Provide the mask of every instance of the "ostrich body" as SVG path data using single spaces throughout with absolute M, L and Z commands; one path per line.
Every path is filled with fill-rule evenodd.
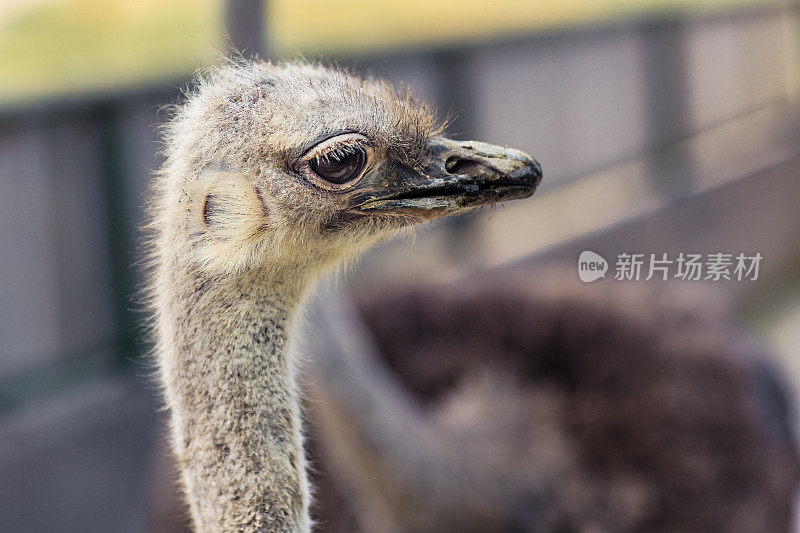
M 309 489 L 306 477 L 295 359 L 290 349 L 294 321 L 314 280 L 377 242 L 406 230 L 414 223 L 463 212 L 494 202 L 531 196 L 542 175 L 538 163 L 520 151 L 474 142 L 455 142 L 439 136 L 430 112 L 382 83 L 307 64 L 246 63 L 226 66 L 205 76 L 167 127 L 165 139 L 166 162 L 155 180 L 153 276 L 149 289 L 156 318 L 157 360 L 165 400 L 171 414 L 172 443 L 196 529 L 203 531 L 309 531 Z

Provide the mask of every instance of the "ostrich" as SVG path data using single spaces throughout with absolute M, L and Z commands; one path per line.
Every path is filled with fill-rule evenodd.
M 297 316 L 307 293 L 321 274 L 343 264 L 376 242 L 404 231 L 417 222 L 462 213 L 487 204 L 531 196 L 542 177 L 537 161 L 519 151 L 477 142 L 456 142 L 441 136 L 430 111 L 380 81 L 361 79 L 343 71 L 302 63 L 279 65 L 260 62 L 243 62 L 225 65 L 204 75 L 165 129 L 165 162 L 154 181 L 151 303 L 155 316 L 156 355 L 159 377 L 171 416 L 171 440 L 195 528 L 201 531 L 310 531 L 309 490 L 306 473 L 295 356 L 290 353 Z
M 311 339 L 319 364 L 309 366 L 315 462 L 331 474 L 319 520 L 333 531 L 398 532 L 470 531 L 758 532 L 791 530 L 800 463 L 793 434 L 791 399 L 766 351 L 744 333 L 729 313 L 676 287 L 665 293 L 646 286 L 585 285 L 575 275 L 538 264 L 534 269 L 520 265 L 487 272 L 466 274 L 448 283 L 422 283 L 365 294 L 359 311 L 342 292 L 317 301 L 312 312 L 323 316 Z M 350 507 L 344 512 L 327 502 L 343 498 Z

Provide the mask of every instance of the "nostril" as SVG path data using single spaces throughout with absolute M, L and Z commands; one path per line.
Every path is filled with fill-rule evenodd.
M 457 156 L 452 156 L 445 161 L 445 169 L 449 174 L 466 175 L 475 174 L 486 171 L 486 166 L 479 162 L 474 160 Z

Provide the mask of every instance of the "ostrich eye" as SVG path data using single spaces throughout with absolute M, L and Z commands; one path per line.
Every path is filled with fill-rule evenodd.
M 348 146 L 336 148 L 313 158 L 309 161 L 309 165 L 312 171 L 318 176 L 328 182 L 338 185 L 344 184 L 360 176 L 361 173 L 366 163 L 367 157 L 365 150 L 359 146 Z
M 370 142 L 365 136 L 355 133 L 346 133 L 328 139 L 318 144 L 304 154 L 300 160 L 297 169 L 307 180 L 319 187 L 330 190 L 343 190 L 355 185 L 364 174 L 367 167 L 373 157 L 374 151 Z

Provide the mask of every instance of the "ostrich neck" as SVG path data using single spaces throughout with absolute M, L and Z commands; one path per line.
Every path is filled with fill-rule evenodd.
M 303 456 L 298 393 L 296 389 L 294 364 L 289 355 L 289 333 L 305 288 L 303 284 L 283 281 L 277 276 L 255 271 L 232 278 L 215 279 L 183 273 L 193 279 L 188 285 L 174 278 L 165 290 L 172 295 L 164 308 L 171 310 L 162 316 L 162 346 L 160 364 L 171 414 L 174 445 L 197 531 L 308 531 L 308 493 Z

